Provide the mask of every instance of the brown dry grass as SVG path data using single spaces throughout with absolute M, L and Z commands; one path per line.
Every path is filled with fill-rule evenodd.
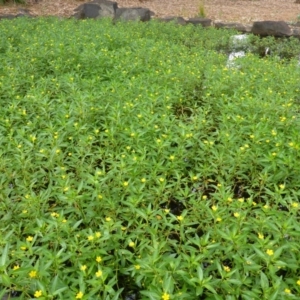
M 145 7 L 150 9 L 155 13 L 157 17 L 171 16 L 196 17 L 199 13 L 199 8 L 202 4 L 206 16 L 216 21 L 251 23 L 251 22 L 261 20 L 281 20 L 289 22 L 296 21 L 300 13 L 300 4 L 296 4 L 294 0 L 118 0 L 118 7 Z M 85 2 L 80 0 L 41 0 L 37 3 L 34 3 L 35 0 L 29 0 L 26 6 L 13 4 L 4 6 L 0 6 L 0 14 L 17 13 L 20 8 L 27 8 L 32 14 L 37 15 L 71 16 L 75 8 Z

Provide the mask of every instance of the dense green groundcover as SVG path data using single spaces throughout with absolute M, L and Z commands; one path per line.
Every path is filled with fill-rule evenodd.
M 300 154 L 299 83 L 300 69 L 295 61 L 279 60 L 276 56 L 262 59 L 252 53 L 239 60 L 237 68 L 227 68 L 225 51 L 234 32 L 154 22 L 112 24 L 110 20 L 83 21 L 48 19 L 20 19 L 0 22 L 0 144 L 0 297 L 15 290 L 20 299 L 171 299 L 268 299 L 300 299 L 300 236 L 299 215 Z

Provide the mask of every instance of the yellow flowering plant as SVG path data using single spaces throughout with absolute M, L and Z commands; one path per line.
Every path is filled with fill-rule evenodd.
M 300 292 L 300 281 L 297 267 L 299 260 L 299 187 L 300 169 L 299 68 L 291 55 L 299 50 L 299 39 L 263 39 L 250 35 L 245 57 L 238 59 L 236 67 L 227 65 L 228 54 L 232 49 L 232 37 L 237 31 L 157 22 L 119 22 L 113 25 L 110 19 L 82 20 L 48 18 L 18 19 L 0 21 L 1 40 L 0 45 L 0 170 L 0 299 L 7 297 L 50 299 L 221 299 L 277 299 L 296 298 Z M 263 59 L 257 55 L 269 42 L 274 54 Z

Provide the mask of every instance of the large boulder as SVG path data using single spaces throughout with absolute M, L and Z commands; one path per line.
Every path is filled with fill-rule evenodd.
M 116 11 L 118 8 L 117 2 L 110 1 L 106 0 L 96 0 L 89 2 L 81 5 L 75 9 L 76 13 L 72 16 L 78 19 L 94 18 L 109 17 L 114 18 L 116 13 Z
M 285 37 L 290 36 L 292 35 L 292 31 L 291 29 L 286 22 L 282 21 L 256 21 L 258 22 L 254 22 L 252 28 L 251 32 L 256 35 L 264 36 Z
M 195 17 L 196 18 L 191 18 L 186 21 L 188 23 L 186 24 L 201 25 L 203 27 L 208 27 L 212 25 L 212 20 L 207 18 Z
M 126 21 L 141 21 L 143 22 L 150 21 L 152 13 L 149 9 L 145 8 L 138 7 L 134 8 L 118 8 L 115 15 L 114 22 L 121 20 Z

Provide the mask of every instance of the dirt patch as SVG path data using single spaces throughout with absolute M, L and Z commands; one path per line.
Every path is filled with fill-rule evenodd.
M 200 6 L 203 6 L 203 11 L 207 17 L 217 21 L 250 23 L 261 20 L 282 20 L 288 22 L 292 22 L 297 21 L 298 15 L 300 19 L 300 4 L 296 4 L 294 0 L 119 0 L 117 2 L 119 7 L 145 7 L 150 9 L 155 13 L 157 17 L 174 16 L 181 16 L 186 18 L 198 16 L 200 10 Z M 20 8 L 28 8 L 33 15 L 51 15 L 67 17 L 72 15 L 76 7 L 87 1 L 75 0 L 39 0 L 37 4 L 34 0 L 30 0 L 27 5 L 10 5 L 0 6 L 0 14 L 18 13 Z

